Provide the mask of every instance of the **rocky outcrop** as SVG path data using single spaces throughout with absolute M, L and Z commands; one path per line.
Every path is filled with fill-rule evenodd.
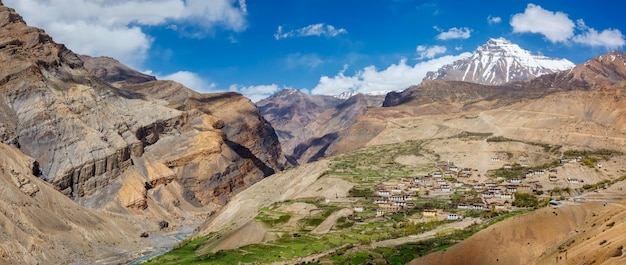
M 147 246 L 146 241 L 140 241 L 136 231 L 141 226 L 133 220 L 117 215 L 103 214 L 84 208 L 56 191 L 52 186 L 33 175 L 33 159 L 23 155 L 21 151 L 13 147 L 0 143 L 0 191 L 0 264 L 92 264 L 97 261 L 101 264 L 116 264 L 123 263 L 129 259 L 129 254 L 140 251 Z
M 166 100 L 170 107 L 181 110 L 194 110 L 218 118 L 210 125 L 225 132 L 226 144 L 244 159 L 250 160 L 255 167 L 262 171 L 265 176 L 269 176 L 275 172 L 284 169 L 287 165 L 279 140 L 273 127 L 263 117 L 256 106 L 248 99 L 239 94 L 230 92 L 206 94 L 201 94 L 172 81 L 155 81 L 145 83 L 122 86 L 122 89 L 143 95 L 150 98 Z
M 16 264 L 59 263 L 125 263 L 131 255 L 145 251 L 147 246 L 162 248 L 172 247 L 174 240 L 164 242 L 159 221 L 167 222 L 169 232 L 192 228 L 221 207 L 236 193 L 283 168 L 284 159 L 274 130 L 249 100 L 236 93 L 200 94 L 171 81 L 156 81 L 119 65 L 102 71 L 84 68 L 102 64 L 86 57 L 87 63 L 39 29 L 29 27 L 13 9 L 0 5 L 0 182 L 4 181 L 0 207 L 0 263 Z M 27 161 L 28 172 L 5 165 L 4 160 L 17 158 Z M 150 238 L 139 239 L 142 232 L 149 234 Z M 4 152 L 5 147 L 13 151 Z
M 79 55 L 89 73 L 100 78 L 104 81 L 118 87 L 128 84 L 142 83 L 156 80 L 156 77 L 139 72 L 127 66 L 122 64 L 114 58 L 106 57 L 93 57 L 86 55 Z
M 355 94 L 343 99 L 328 96 L 308 95 L 296 90 L 283 90 L 272 96 L 257 103 L 264 116 L 277 130 L 280 141 L 290 159 L 299 163 L 307 163 L 334 154 L 336 142 L 342 131 L 356 121 L 357 117 L 365 113 L 369 107 L 380 106 L 383 100 L 383 96 L 376 96 L 360 94 Z
M 150 200 L 149 187 L 155 187 L 175 181 L 182 185 L 184 196 L 198 205 L 218 201 L 222 204 L 236 191 L 283 168 L 280 145 L 271 126 L 263 119 L 254 105 L 241 95 L 230 93 L 214 95 L 201 95 L 170 81 L 153 81 L 152 77 L 141 74 L 109 58 L 95 58 L 83 57 L 87 63 L 39 29 L 28 27 L 14 10 L 0 6 L 0 138 L 5 143 L 13 145 L 38 161 L 42 178 L 51 183 L 63 194 L 94 207 L 115 199 L 104 195 L 118 192 L 125 206 L 140 205 L 145 208 Z M 137 190 L 145 202 L 136 202 L 136 196 L 124 197 L 128 193 L 119 190 L 130 186 Z M 161 94 L 148 92 L 163 88 Z M 113 81 L 121 90 L 104 81 Z M 136 188 L 138 182 L 150 184 Z M 137 170 L 141 168 L 157 168 L 154 170 Z M 142 158 L 140 164 L 136 163 L 137 158 Z M 134 83 L 142 83 L 127 89 Z M 135 181 L 139 175 L 143 181 Z

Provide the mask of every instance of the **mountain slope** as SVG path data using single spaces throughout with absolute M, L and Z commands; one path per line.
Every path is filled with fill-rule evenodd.
M 89 72 L 91 74 L 100 78 L 104 81 L 117 87 L 126 84 L 142 83 L 157 80 L 154 76 L 144 74 L 122 64 L 113 58 L 107 57 L 93 57 L 86 55 L 79 55 L 79 58 L 84 62 L 84 66 Z
M 71 208 L 88 213 L 98 211 L 102 220 L 75 227 L 87 234 L 96 233 L 100 223 L 123 217 L 126 223 L 133 223 L 131 240 L 138 241 L 138 235 L 145 233 L 150 237 L 135 246 L 116 248 L 101 252 L 111 256 L 119 255 L 118 264 L 143 251 L 170 247 L 178 241 L 164 234 L 186 233 L 225 204 L 233 195 L 281 168 L 278 161 L 281 155 L 280 148 L 272 129 L 251 102 L 240 95 L 231 93 L 199 96 L 194 92 L 170 81 L 144 81 L 150 78 L 122 67 L 106 68 L 125 70 L 119 72 L 94 69 L 94 73 L 119 81 L 118 88 L 89 73 L 80 58 L 64 46 L 56 43 L 44 31 L 28 26 L 14 10 L 0 5 L 0 142 L 18 149 L 22 153 L 32 158 L 31 171 L 58 190 L 58 196 L 64 195 L 90 209 L 86 209 L 68 199 L 49 209 Z M 68 240 L 58 245 L 67 249 L 59 253 L 71 257 L 93 253 L 84 249 L 85 245 L 105 247 L 90 240 L 98 240 L 114 244 L 118 234 L 102 232 L 96 236 L 80 238 L 67 236 Z M 29 242 L 21 239 L 19 235 L 9 235 L 5 241 L 29 248 Z M 159 88 L 168 88 L 164 99 L 141 93 Z M 47 249 L 33 248 L 30 254 L 36 256 L 47 255 Z M 134 91 L 119 89 L 138 82 L 143 86 Z M 85 263 L 96 262 L 99 255 L 82 256 Z M 186 105 L 179 103 L 187 101 L 195 103 Z M 34 212 L 34 218 L 41 218 Z
M 128 259 L 127 255 L 134 252 L 139 252 L 150 245 L 150 241 L 140 238 L 140 221 L 120 216 L 99 213 L 80 206 L 32 174 L 34 159 L 25 156 L 17 149 L 0 143 L 0 264 L 80 264 L 84 263 L 117 264 Z
M 489 85 L 498 85 L 510 82 L 529 80 L 542 75 L 569 69 L 575 65 L 566 59 L 555 59 L 543 56 L 532 55 L 530 52 L 522 49 L 517 45 L 510 42 L 502 38 L 491 39 L 485 44 L 477 49 L 470 57 L 456 61 L 439 69 L 437 72 L 428 72 L 424 80 L 438 80 L 463 81 Z
M 334 150 L 333 146 L 339 134 L 343 129 L 348 127 L 371 106 L 380 106 L 384 97 L 360 94 L 356 94 L 345 99 L 340 99 L 335 97 L 314 95 L 308 95 L 296 90 L 283 90 L 272 96 L 257 103 L 261 112 L 278 132 L 278 136 L 285 151 L 291 159 L 300 163 L 310 162 L 332 154 Z

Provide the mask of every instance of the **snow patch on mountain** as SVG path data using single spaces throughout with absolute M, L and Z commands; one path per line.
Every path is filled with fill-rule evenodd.
M 463 81 L 491 85 L 498 85 L 510 82 L 528 80 L 542 75 L 570 69 L 576 65 L 566 59 L 557 59 L 544 56 L 534 55 L 515 44 L 503 38 L 491 39 L 485 44 L 479 47 L 470 57 L 456 61 L 451 64 L 445 65 L 436 72 L 428 72 L 424 80 L 440 80 Z

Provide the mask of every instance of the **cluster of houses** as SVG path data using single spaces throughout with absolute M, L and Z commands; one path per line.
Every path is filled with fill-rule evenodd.
M 538 178 L 547 176 L 550 182 L 558 181 L 556 168 L 544 170 L 528 170 L 524 178 L 512 178 L 500 183 L 481 183 L 468 179 L 476 173 L 470 168 L 460 168 L 449 162 L 439 162 L 435 165 L 439 169 L 424 176 L 399 178 L 395 183 L 380 184 L 375 191 L 377 197 L 372 201 L 377 207 L 377 216 L 383 216 L 390 213 L 402 213 L 415 207 L 415 201 L 418 197 L 426 195 L 433 196 L 451 196 L 455 193 L 462 193 L 466 200 L 461 201 L 472 201 L 475 203 L 455 205 L 458 210 L 495 210 L 504 211 L 511 210 L 516 192 L 530 193 L 536 190 L 542 190 L 543 186 Z M 425 217 L 440 217 L 446 214 L 436 209 L 426 209 L 421 213 Z M 453 213 L 448 213 L 448 220 L 458 220 L 460 216 Z M 567 183 L 579 183 L 579 179 L 567 178 Z M 509 164 L 504 164 L 503 169 L 512 169 L 515 165 Z M 492 161 L 498 162 L 499 158 L 493 158 Z

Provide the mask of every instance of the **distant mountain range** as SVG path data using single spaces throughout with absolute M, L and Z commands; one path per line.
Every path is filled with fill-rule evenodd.
M 437 80 L 462 81 L 488 85 L 498 85 L 510 82 L 529 80 L 542 75 L 569 69 L 575 66 L 573 63 L 566 59 L 557 59 L 544 56 L 533 55 L 529 51 L 525 50 L 503 38 L 491 39 L 485 44 L 481 46 L 469 57 L 456 61 L 451 64 L 444 66 L 437 71 L 428 73 L 424 80 Z

